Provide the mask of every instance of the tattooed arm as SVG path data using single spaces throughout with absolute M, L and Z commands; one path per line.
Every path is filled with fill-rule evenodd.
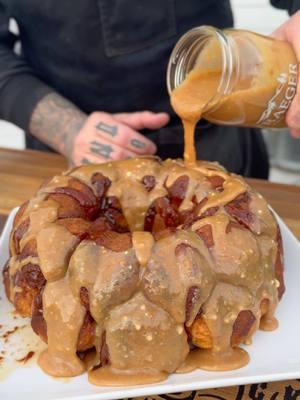
M 37 105 L 31 117 L 29 129 L 31 134 L 58 152 L 68 157 L 72 155 L 74 139 L 79 132 L 87 118 L 87 115 L 77 108 L 75 105 L 56 93 L 50 93 L 43 98 Z
M 95 112 L 88 116 L 81 111 L 73 104 L 56 93 L 51 93 L 44 97 L 36 107 L 32 115 L 29 129 L 31 134 L 65 156 L 76 165 L 93 162 L 104 162 L 110 160 L 122 159 L 144 154 L 153 154 L 156 150 L 154 143 L 136 131 L 144 128 L 153 129 L 158 129 L 166 124 L 169 119 L 168 115 L 164 113 L 154 113 L 146 111 L 133 113 L 111 114 L 103 112 Z

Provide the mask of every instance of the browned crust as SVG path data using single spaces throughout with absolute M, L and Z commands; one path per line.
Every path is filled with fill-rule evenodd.
M 223 189 L 223 184 L 225 180 L 221 176 L 215 175 L 213 176 L 205 178 L 210 182 L 210 183 L 213 189 L 219 190 Z
M 201 318 L 196 319 L 191 326 L 192 327 L 187 328 L 187 329 L 189 333 L 193 344 L 198 347 L 200 348 L 207 349 L 211 349 L 213 346 L 213 342 L 211 333 L 205 321 L 204 317 L 199 317 Z
M 80 351 L 85 351 L 92 348 L 94 345 L 95 338 L 96 324 L 90 313 L 91 312 L 86 312 L 83 323 L 81 327 L 80 332 L 78 337 L 77 350 Z
M 47 325 L 43 315 L 43 304 L 42 300 L 43 292 L 43 287 L 38 293 L 34 300 L 32 310 L 32 314 L 31 325 L 34 332 L 45 342 L 47 342 Z
M 263 316 L 267 314 L 269 310 L 270 304 L 270 303 L 269 299 L 263 299 L 260 304 L 261 316 Z
M 86 219 L 78 218 L 66 218 L 57 221 L 57 224 L 63 226 L 72 234 L 79 237 L 80 239 L 84 239 L 88 236 L 88 232 L 90 228 L 91 224 L 90 222 L 85 220 Z
M 214 241 L 212 232 L 212 228 L 210 224 L 206 224 L 195 231 L 198 236 L 202 239 L 208 249 L 209 249 L 214 246 Z
M 29 240 L 23 248 L 20 254 L 17 256 L 19 261 L 22 261 L 29 257 L 38 257 L 37 248 L 37 243 L 35 238 L 33 238 Z
M 142 182 L 145 187 L 145 189 L 149 192 L 154 188 L 156 184 L 156 180 L 155 176 L 151 175 L 146 175 L 142 178 Z
M 85 216 L 85 212 L 83 208 L 82 208 L 77 200 L 70 196 L 66 194 L 62 193 L 51 193 L 47 198 L 47 199 L 55 201 L 59 206 L 58 207 L 58 211 L 57 211 L 59 219 L 64 218 L 84 218 Z
M 164 238 L 168 237 L 172 235 L 176 232 L 177 228 L 173 227 L 169 227 L 161 231 L 155 232 L 154 231 L 153 236 L 156 242 Z
M 248 229 L 250 229 L 251 224 L 254 220 L 254 216 L 249 207 L 250 201 L 250 196 L 248 192 L 245 193 L 240 195 L 235 199 L 229 203 L 224 207 L 226 211 L 232 218 L 236 219 L 239 223 L 243 225 Z
M 105 177 L 102 173 L 96 172 L 98 173 L 94 173 L 91 178 L 91 182 L 96 192 L 98 197 L 101 198 L 105 196 L 108 189 L 111 185 L 111 180 L 107 177 Z
M 173 206 L 168 197 L 162 197 L 155 200 L 148 210 L 145 217 L 145 222 L 144 227 L 145 231 L 156 232 L 162 231 L 166 228 L 170 227 L 174 227 L 174 228 L 178 226 L 180 221 L 179 213 L 174 205 Z
M 104 332 L 102 336 L 102 343 L 101 347 L 100 356 L 101 367 L 102 367 L 109 364 L 110 360 L 109 355 L 109 351 L 106 340 L 106 332 Z
M 231 337 L 231 347 L 235 347 L 242 343 L 247 337 L 252 327 L 256 320 L 256 319 L 253 313 L 249 310 L 242 310 L 238 315 L 234 323 L 233 327 L 233 331 Z
M 193 287 L 190 287 L 187 294 L 186 303 L 186 321 L 189 321 L 191 314 L 192 309 L 195 303 L 199 298 L 201 293 L 201 289 L 200 288 L 196 286 L 191 286 Z M 197 315 L 195 319 L 199 319 L 197 318 L 200 317 L 201 312 L 199 309 Z
M 231 346 L 235 347 L 242 343 L 247 337 L 256 320 L 255 316 L 253 314 L 250 310 L 242 310 L 238 315 L 233 325 L 233 329 L 231 337 Z M 195 320 L 192 325 L 187 330 L 191 338 L 193 344 L 200 348 L 209 349 L 213 348 L 213 339 L 208 327 L 203 316 L 201 316 Z
M 22 218 L 24 213 L 26 210 L 29 203 L 29 201 L 25 201 L 20 207 L 14 219 L 13 224 L 13 228 L 17 227 L 19 224 Z
M 10 280 L 9 265 L 9 261 L 7 261 L 4 267 L 2 272 L 3 278 L 3 282 L 5 290 L 6 295 L 9 300 L 11 300 L 10 297 Z
M 233 230 L 231 229 L 235 229 L 246 230 L 245 226 L 241 224 L 238 222 L 233 221 L 229 221 L 229 222 L 226 227 L 226 233 L 229 233 Z
M 178 208 L 180 206 L 186 195 L 187 190 L 189 182 L 189 177 L 186 175 L 182 175 L 175 180 L 170 187 L 166 187 L 167 190 L 169 195 L 170 200 L 173 205 Z
M 63 194 L 68 196 L 72 198 L 77 201 L 84 211 L 85 213 L 85 218 L 92 220 L 97 214 L 99 210 L 100 205 L 96 197 L 93 192 L 86 184 L 75 178 L 71 178 L 69 181 L 67 186 L 63 187 L 58 187 L 53 190 L 53 193 L 58 194 Z
M 132 235 L 129 233 L 119 233 L 112 231 L 105 231 L 97 240 L 96 238 L 96 243 L 105 247 L 110 250 L 117 252 L 122 252 L 127 250 L 131 248 L 132 246 Z
M 20 251 L 20 247 L 19 244 L 24 235 L 27 231 L 29 227 L 30 223 L 30 221 L 29 217 L 28 217 L 16 227 L 16 228 L 13 234 L 13 242 L 15 249 L 15 250 L 18 255 Z
M 283 249 L 282 238 L 279 226 L 277 224 L 277 235 L 276 239 L 278 247 L 277 246 L 277 251 L 275 265 L 275 276 L 279 283 L 278 292 L 278 296 L 279 300 L 281 299 L 285 291 L 284 274 L 283 252 Z
M 32 314 L 33 303 L 41 288 L 45 285 L 46 281 L 38 265 L 30 263 L 28 263 L 21 268 L 16 274 L 13 279 L 15 287 L 18 289 L 15 294 L 14 299 L 14 304 L 17 310 L 22 316 L 26 316 L 30 317 Z
M 113 230 L 119 233 L 124 233 L 130 231 L 127 221 L 124 215 L 123 216 L 123 211 L 120 202 L 118 198 L 114 196 L 108 196 L 101 201 L 101 211 L 98 218 L 104 218 L 109 230 Z M 94 228 L 95 220 L 93 226 Z

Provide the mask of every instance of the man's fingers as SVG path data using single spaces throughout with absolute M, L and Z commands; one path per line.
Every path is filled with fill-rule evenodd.
M 87 153 L 94 156 L 97 156 L 102 159 L 103 157 L 105 161 L 117 160 L 136 157 L 135 153 L 128 150 L 115 144 L 109 143 L 110 142 L 105 142 L 97 138 L 95 138 L 88 143 Z
M 141 111 L 143 112 L 126 113 L 114 114 L 114 117 L 117 121 L 127 125 L 136 130 L 149 129 L 154 130 L 159 129 L 164 126 L 169 122 L 169 115 L 166 113 L 155 113 L 148 111 Z
M 276 39 L 287 41 L 291 44 L 295 53 L 298 63 L 298 81 L 296 94 L 287 112 L 286 117 L 286 122 L 289 128 L 291 128 L 291 135 L 295 137 L 300 137 L 297 133 L 300 129 L 300 66 L 300 41 L 298 33 L 297 34 L 299 24 L 295 25 L 295 17 L 299 20 L 300 14 L 293 16 L 290 20 L 277 29 L 272 35 Z
M 136 155 L 153 154 L 156 152 L 156 148 L 155 144 L 144 136 L 137 132 L 132 129 L 128 125 L 117 122 L 113 117 L 110 121 L 105 120 L 105 123 L 101 117 L 95 125 L 95 129 L 97 136 L 100 140 L 104 140 L 116 145 L 123 147 L 129 151 L 136 153 Z
M 297 86 L 297 91 L 295 96 L 287 112 L 286 117 L 286 122 L 288 126 L 291 130 L 299 131 L 300 129 L 300 87 L 299 82 Z M 299 77 L 299 73 L 298 71 L 298 75 Z
M 101 139 L 96 137 L 92 137 L 92 138 L 81 144 L 77 149 L 74 155 L 74 164 L 78 165 L 90 162 L 99 163 L 107 162 L 117 160 L 136 157 L 135 153 L 128 150 L 117 145 Z
M 153 142 L 134 130 L 126 124 L 120 123 L 110 114 L 103 112 L 93 112 L 88 118 L 85 124 L 75 139 L 72 159 L 75 164 L 78 165 L 90 162 L 94 162 L 98 163 L 135 157 L 138 155 L 155 154 L 157 148 Z
M 77 166 L 91 164 L 97 164 L 106 162 L 106 160 L 98 157 L 87 154 L 83 153 L 85 154 L 81 154 L 75 161 L 74 159 L 74 165 Z
M 299 139 L 300 137 L 300 129 L 290 129 L 290 133 L 292 137 Z

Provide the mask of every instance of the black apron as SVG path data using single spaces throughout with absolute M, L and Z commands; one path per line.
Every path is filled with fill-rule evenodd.
M 33 68 L 38 68 L 39 74 L 47 83 L 87 113 L 94 111 L 119 112 L 130 112 L 142 110 L 165 111 L 171 115 L 171 120 L 168 126 L 155 132 L 146 131 L 142 132 L 157 144 L 159 157 L 183 157 L 183 136 L 181 124 L 171 108 L 166 87 L 166 70 L 171 51 L 179 38 L 188 30 L 196 26 L 209 25 L 225 28 L 234 25 L 229 0 L 77 0 L 73 3 L 68 1 L 60 3 L 55 21 L 57 27 L 60 20 L 66 20 L 56 35 L 49 38 L 49 47 L 54 40 L 55 51 L 54 66 L 44 61 L 43 54 L 45 44 L 41 48 L 37 39 L 27 40 L 23 45 L 23 53 Z M 203 121 L 199 124 L 196 134 L 197 159 L 218 161 L 230 171 L 252 177 L 267 178 L 269 169 L 267 153 L 260 131 L 255 129 L 216 126 Z M 27 147 L 42 150 L 50 149 L 29 135 L 25 135 Z M 39 27 L 41 33 L 51 28 L 51 20 L 43 20 L 43 6 L 36 18 L 40 18 Z M 79 21 L 71 14 L 75 4 L 82 7 Z M 68 46 L 64 45 L 64 37 L 69 37 Z M 50 7 L 54 0 L 44 0 Z M 36 60 L 35 53 L 41 55 Z

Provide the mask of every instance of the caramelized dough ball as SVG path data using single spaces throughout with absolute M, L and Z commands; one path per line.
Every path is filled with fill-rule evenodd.
M 207 349 L 211 349 L 213 346 L 213 341 L 212 336 L 209 330 L 204 318 L 200 317 L 199 319 L 195 320 L 191 327 L 187 329 L 189 330 L 188 331 L 191 336 L 192 343 L 196 346 L 200 348 Z
M 89 312 L 87 312 L 84 319 L 83 324 L 80 331 L 78 339 L 77 348 L 78 351 L 85 351 L 93 347 L 94 345 L 95 340 L 95 336 L 96 324 L 94 320 L 91 316 Z
M 242 310 L 238 315 L 233 326 L 233 329 L 231 337 L 231 347 L 235 347 L 242 343 L 247 337 L 256 319 L 253 313 L 249 310 Z

